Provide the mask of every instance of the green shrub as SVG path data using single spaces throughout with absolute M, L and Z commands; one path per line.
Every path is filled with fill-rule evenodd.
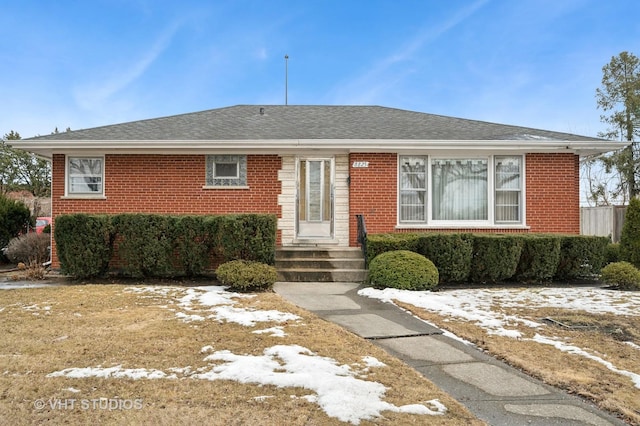
M 15 238 L 10 241 L 7 247 L 6 256 L 13 263 L 23 263 L 27 265 L 40 265 L 48 261 L 50 256 L 50 246 L 51 238 L 50 234 L 37 234 L 33 232 Z
M 174 259 L 174 249 L 176 237 L 175 232 L 175 217 L 151 214 L 121 214 L 113 217 L 112 221 L 116 237 L 118 255 L 121 260 L 124 274 L 133 278 L 174 276 L 178 273 L 173 263 Z
M 205 239 L 205 218 L 201 216 L 181 216 L 176 218 L 174 223 L 175 227 L 174 231 L 177 247 L 177 255 L 182 273 L 190 277 L 197 276 L 203 273 L 208 265 L 208 255 L 209 249 Z
M 617 262 L 621 261 L 620 256 L 620 244 L 618 243 L 609 243 L 606 248 L 605 253 L 605 261 L 607 264 Z
M 640 271 L 630 263 L 623 261 L 621 262 L 617 262 L 611 263 L 604 267 L 601 272 L 601 280 L 607 284 L 614 285 L 621 289 L 636 290 L 640 290 Z
M 386 234 L 373 234 L 367 236 L 367 257 L 366 262 L 368 266 L 374 258 L 383 253 L 391 251 L 405 250 L 414 252 L 418 252 L 419 241 L 422 234 L 410 233 L 388 233 Z
M 205 230 L 209 247 L 225 261 L 241 259 L 256 261 L 271 265 L 275 264 L 275 256 L 277 216 L 268 214 L 243 214 L 239 215 L 230 215 L 212 216 L 205 222 Z
M 216 278 L 224 285 L 229 286 L 231 290 L 238 291 L 261 291 L 270 290 L 277 280 L 277 273 L 275 267 L 260 262 L 240 260 L 234 260 L 221 264 L 216 270 Z
M 523 241 L 523 246 L 515 276 L 515 280 L 519 282 L 542 282 L 551 280 L 555 274 L 560 261 L 561 239 L 559 236 L 544 235 L 527 235 L 522 237 Z
M 586 236 L 571 235 L 571 236 L 561 236 L 561 255 L 555 277 L 556 279 L 561 280 L 584 278 L 590 278 L 599 273 L 605 261 L 605 254 L 606 248 L 610 241 L 608 237 Z
M 0 194 L 0 248 L 6 247 L 11 239 L 18 236 L 21 232 L 25 232 L 27 228 L 32 222 L 31 213 L 24 203 L 10 199 L 2 194 Z
M 77 278 L 88 278 L 101 276 L 107 273 L 112 253 L 113 234 L 110 217 L 105 215 L 70 214 L 56 217 L 54 229 L 54 236 L 57 253 L 62 272 Z
M 368 282 L 373 286 L 377 288 L 385 288 L 389 287 L 394 288 L 412 290 L 428 290 L 434 288 L 439 283 L 439 276 L 438 271 L 434 264 L 428 259 L 417 253 L 406 250 L 384 252 L 372 260 L 369 269 Z
M 519 262 L 524 240 L 521 236 L 503 235 L 494 235 L 484 234 L 482 235 L 474 235 L 474 252 L 470 277 L 471 281 L 476 282 L 495 282 L 507 280 L 514 276 Z
M 632 264 L 637 268 L 640 268 L 640 198 L 632 198 L 630 201 L 625 214 L 625 219 L 621 233 L 620 246 L 620 256 L 621 260 L 626 261 Z
M 463 282 L 467 281 L 470 272 L 473 253 L 473 235 L 464 233 L 425 233 L 419 235 L 416 251 L 432 261 L 437 268 L 439 273 L 439 279 L 441 283 Z

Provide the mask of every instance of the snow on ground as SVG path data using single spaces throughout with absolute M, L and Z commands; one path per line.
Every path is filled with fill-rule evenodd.
M 204 287 L 187 288 L 151 287 L 134 287 L 126 289 L 129 291 L 150 296 L 175 297 L 174 303 L 186 312 L 176 312 L 176 316 L 186 322 L 203 321 L 207 319 L 213 319 L 220 322 L 231 322 L 250 327 L 259 322 L 279 322 L 296 321 L 301 318 L 294 314 L 272 310 L 259 310 L 234 306 L 238 299 L 255 297 L 254 296 L 226 291 L 224 286 L 208 286 Z
M 200 353 L 205 355 L 202 366 L 171 367 L 167 372 L 155 369 L 139 368 L 124 368 L 120 365 L 108 367 L 72 367 L 50 373 L 47 377 L 123 379 L 170 379 L 229 380 L 259 385 L 272 385 L 280 388 L 293 387 L 307 389 L 314 393 L 302 397 L 311 403 L 318 404 L 329 416 L 354 424 L 379 417 L 384 410 L 422 415 L 444 415 L 448 409 L 437 399 L 420 403 L 397 406 L 383 400 L 387 388 L 380 383 L 366 380 L 366 375 L 373 368 L 383 368 L 387 366 L 374 357 L 364 356 L 361 361 L 352 365 L 341 365 L 332 358 L 319 356 L 307 348 L 293 344 L 289 345 L 278 345 L 266 348 L 261 355 L 235 354 L 228 350 L 217 350 L 209 344 L 201 348 Z M 232 322 L 251 327 L 260 322 L 279 322 L 298 321 L 301 317 L 285 312 L 236 307 L 236 299 L 250 296 L 228 292 L 222 287 L 203 287 L 184 289 L 179 288 L 136 287 L 127 289 L 144 297 L 157 297 L 170 299 L 164 308 L 169 309 L 176 305 L 186 312 L 176 312 L 176 317 L 184 322 L 213 320 Z M 282 325 L 252 332 L 257 333 L 270 333 L 274 336 L 286 337 Z M 263 402 L 271 396 L 265 395 L 258 398 Z
M 543 329 L 543 324 L 513 315 L 506 315 L 500 312 L 494 311 L 494 307 L 525 308 L 551 307 L 586 311 L 590 313 L 606 313 L 618 315 L 640 316 L 640 293 L 625 292 L 589 287 L 575 287 L 573 288 L 519 288 L 497 289 L 466 289 L 435 292 L 423 292 L 393 289 L 389 288 L 382 290 L 367 288 L 360 290 L 358 294 L 391 303 L 395 300 L 413 305 L 446 317 L 453 317 L 474 323 L 484 328 L 488 334 L 499 335 L 514 338 L 522 338 L 522 334 L 517 330 L 509 327 L 519 324 L 538 330 Z M 640 374 L 618 369 L 611 363 L 585 349 L 572 346 L 554 337 L 543 336 L 537 333 L 535 337 L 529 340 L 553 346 L 559 350 L 596 361 L 604 365 L 612 371 L 630 378 L 636 387 L 640 389 Z M 640 350 L 639 345 L 630 345 Z

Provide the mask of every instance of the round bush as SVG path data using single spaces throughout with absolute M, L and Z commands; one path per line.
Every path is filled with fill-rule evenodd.
M 44 234 L 28 233 L 15 238 L 10 241 L 7 247 L 6 254 L 7 258 L 13 263 L 23 263 L 27 265 L 35 265 L 42 264 L 48 261 L 50 257 L 51 238 L 50 234 Z
M 368 281 L 371 285 L 377 288 L 385 288 L 389 287 L 394 288 L 412 290 L 428 290 L 433 288 L 439 283 L 439 273 L 433 262 L 421 255 L 410 251 L 401 250 L 399 251 L 392 251 L 383 253 L 375 257 L 370 263 Z
M 617 262 L 611 263 L 603 268 L 601 272 L 601 280 L 607 284 L 614 285 L 621 289 L 636 290 L 640 290 L 640 271 L 631 264 L 623 261 L 624 262 Z
M 274 267 L 263 263 L 251 261 L 239 260 L 234 260 L 221 264 L 216 270 L 216 278 L 224 285 L 229 286 L 231 290 L 238 291 L 263 291 L 271 289 L 277 280 L 277 273 Z

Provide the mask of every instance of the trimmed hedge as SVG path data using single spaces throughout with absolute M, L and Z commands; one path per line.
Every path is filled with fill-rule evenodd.
M 57 254 L 63 273 L 79 278 L 86 278 L 104 275 L 107 271 L 113 250 L 113 233 L 110 216 L 104 215 L 70 214 L 57 217 L 55 221 L 54 232 Z
M 391 251 L 380 254 L 373 259 L 370 266 L 368 277 L 369 284 L 376 288 L 393 288 L 411 290 L 428 290 L 433 288 L 439 284 L 438 270 L 430 260 L 419 254 L 408 250 L 401 250 L 399 251 Z
M 473 282 L 493 282 L 513 280 L 519 282 L 545 282 L 553 279 L 562 280 L 581 278 L 593 278 L 603 266 L 609 241 L 607 237 L 549 235 L 543 234 L 478 234 L 456 233 L 393 233 L 369 235 L 367 241 L 367 263 L 370 267 L 371 260 L 381 253 L 397 250 L 408 250 L 421 254 L 433 261 L 439 272 L 440 283 Z
M 242 259 L 274 265 L 277 218 L 273 215 L 260 214 L 189 216 L 177 216 L 150 214 L 121 214 L 112 216 L 76 214 L 56 217 L 54 235 L 62 272 L 80 278 L 98 277 L 117 267 L 123 275 L 137 278 L 156 277 L 197 276 L 214 269 L 214 265 L 228 260 Z
M 560 280 L 567 280 L 592 277 L 599 273 L 605 262 L 606 248 L 610 241 L 608 237 L 586 236 L 563 236 L 561 239 L 561 252 L 560 261 L 554 278 Z
M 421 254 L 432 261 L 438 269 L 440 282 L 464 282 L 468 280 L 471 268 L 474 244 L 474 235 L 465 233 L 452 233 L 448 234 L 442 233 L 429 233 L 420 235 L 417 252 Z
M 522 251 L 523 243 L 523 239 L 519 236 L 513 236 L 491 235 L 474 235 L 474 250 L 470 278 L 471 282 L 495 282 L 508 280 L 515 275 Z
M 371 261 L 380 254 L 390 251 L 406 250 L 414 252 L 418 252 L 419 241 L 421 234 L 407 233 L 390 233 L 388 234 L 373 234 L 367 236 L 367 255 L 366 264 L 370 265 Z
M 122 214 L 112 217 L 112 223 L 116 239 L 118 256 L 123 260 L 123 271 L 124 275 L 136 278 L 149 277 L 158 277 L 175 276 L 178 272 L 172 263 L 175 243 L 178 238 L 176 231 L 176 217 L 148 214 Z
M 522 250 L 516 271 L 514 279 L 519 282 L 541 282 L 550 281 L 555 275 L 560 261 L 561 247 L 561 237 L 550 235 L 533 235 L 522 235 L 523 245 Z

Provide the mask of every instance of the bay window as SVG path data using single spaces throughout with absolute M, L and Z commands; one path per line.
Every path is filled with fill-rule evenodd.
M 399 224 L 444 226 L 489 226 L 499 224 L 522 224 L 523 176 L 523 160 L 521 156 L 451 157 L 407 155 L 399 157 Z

